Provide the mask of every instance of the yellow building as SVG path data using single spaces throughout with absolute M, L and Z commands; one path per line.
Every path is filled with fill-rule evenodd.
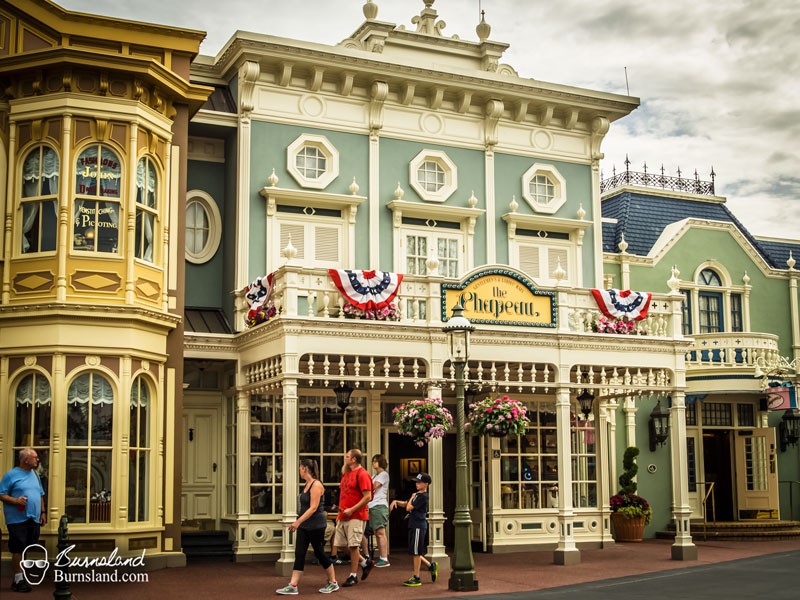
M 179 547 L 179 491 L 172 486 L 178 439 L 174 421 L 181 408 L 183 330 L 182 323 L 183 234 L 179 219 L 185 199 L 187 122 L 207 98 L 208 89 L 188 83 L 189 69 L 204 33 L 74 13 L 45 0 L 9 0 L 0 5 L 0 182 L 6 213 L 0 239 L 2 250 L 2 291 L 0 313 L 0 463 L 4 471 L 14 465 L 17 449 L 33 445 L 43 460 L 49 521 L 42 536 L 52 550 L 60 515 L 68 515 L 72 539 L 83 540 L 87 550 L 147 551 L 151 564 L 184 559 Z

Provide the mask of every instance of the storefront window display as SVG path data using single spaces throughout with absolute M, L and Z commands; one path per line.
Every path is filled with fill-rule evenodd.
M 283 510 L 282 502 L 283 496 L 281 488 L 283 477 L 283 412 L 280 397 L 269 395 L 255 395 L 251 397 L 250 440 L 250 514 L 281 514 Z

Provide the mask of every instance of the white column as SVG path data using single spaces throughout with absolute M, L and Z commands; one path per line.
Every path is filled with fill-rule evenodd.
M 443 474 L 444 470 L 442 446 L 442 439 L 435 439 L 428 444 L 428 452 L 429 473 L 432 478 L 433 483 L 429 490 L 429 538 L 428 555 L 430 559 L 439 562 L 440 569 L 450 569 L 450 558 L 446 553 L 443 535 L 444 523 L 446 519 L 443 509 Z M 427 397 L 433 399 L 442 398 L 442 389 L 439 384 L 427 386 Z
M 581 563 L 580 552 L 575 545 L 573 527 L 573 521 L 574 515 L 572 494 L 570 408 L 570 388 L 559 387 L 556 392 L 557 441 L 558 459 L 558 505 L 559 539 L 557 547 L 554 552 L 554 563 L 561 565 L 572 565 Z M 569 367 L 564 367 L 567 373 Z
M 370 135 L 369 152 L 369 184 L 368 188 L 369 200 L 369 269 L 383 269 L 380 259 L 380 233 L 379 229 L 381 204 L 380 199 L 380 179 L 379 175 L 380 137 L 376 133 Z M 399 252 L 399 247 L 395 246 L 392 252 Z M 351 256 L 351 261 L 355 263 L 355 256 Z
M 612 493 L 613 481 L 610 477 L 611 465 L 609 454 L 609 449 L 614 446 L 614 438 L 610 435 L 611 431 L 609 412 L 616 408 L 612 403 L 610 407 L 608 401 L 600 401 L 595 423 L 598 443 L 596 448 L 598 469 L 597 475 L 598 487 L 598 498 L 602 500 L 597 503 L 602 512 L 602 520 L 601 543 L 603 547 L 615 544 L 608 525 L 610 512 L 608 501 Z
M 675 391 L 672 395 L 672 405 L 670 409 L 670 444 L 672 479 L 673 503 L 672 510 L 676 528 L 675 542 L 672 546 L 672 560 L 697 560 L 697 548 L 693 543 L 690 531 L 690 518 L 692 511 L 688 499 L 688 470 L 686 436 L 685 405 L 685 395 L 683 391 Z
M 282 488 L 284 513 L 281 521 L 284 533 L 280 556 L 275 565 L 276 574 L 286 576 L 291 574 L 294 561 L 295 541 L 295 533 L 288 531 L 287 526 L 297 519 L 297 499 L 299 487 L 299 476 L 297 468 L 299 447 L 298 438 L 298 423 L 299 419 L 298 400 L 298 387 L 297 380 L 292 378 L 283 380 L 283 490 Z
M 486 203 L 486 211 L 485 215 L 486 221 L 486 264 L 496 264 L 496 246 L 495 223 L 496 217 L 495 194 L 495 177 L 494 152 L 492 146 L 487 146 L 485 153 L 485 177 L 486 187 L 485 191 Z
M 636 417 L 637 409 L 634 398 L 630 397 L 626 397 L 624 401 L 624 406 L 623 411 L 625 415 L 626 437 L 626 447 L 630 447 L 637 446 L 636 441 Z
M 236 445 L 236 455 L 237 473 L 236 490 L 237 500 L 236 513 L 240 528 L 245 526 L 245 522 L 249 516 L 250 504 L 250 403 L 249 393 L 239 390 L 236 394 L 236 430 L 237 434 Z M 237 540 L 242 540 L 241 530 L 237 536 Z
M 618 406 L 616 401 L 612 399 L 609 403 L 608 414 L 607 412 L 608 420 L 609 456 L 609 482 L 612 492 L 615 494 L 618 488 L 617 473 L 616 433 L 617 429 L 616 423 L 617 411 Z
M 592 157 L 591 166 L 592 204 L 593 237 L 594 256 L 601 257 L 603 252 L 602 245 L 602 219 L 600 185 L 599 158 L 602 154 Z M 603 281 L 603 264 L 602 260 L 594 260 L 595 271 L 594 276 L 595 278 L 594 285 L 588 287 L 602 287 Z M 599 144 L 602 139 L 603 133 L 597 142 L 597 151 L 599 154 Z M 624 286 L 620 289 L 629 289 L 629 286 Z M 605 128 L 607 132 L 608 125 L 606 121 Z
M 793 354 L 792 359 L 797 360 L 800 356 L 800 309 L 798 306 L 798 272 L 793 267 L 789 269 L 789 299 L 792 329 L 792 344 Z

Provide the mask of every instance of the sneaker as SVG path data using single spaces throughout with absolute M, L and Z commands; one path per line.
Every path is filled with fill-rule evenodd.
M 377 568 L 381 568 L 388 567 L 390 566 L 390 562 L 379 557 L 378 561 L 376 561 L 374 566 Z
M 403 582 L 403 585 L 407 587 L 418 587 L 422 585 L 421 579 L 417 576 L 411 576 L 409 579 Z
M 344 587 L 350 587 L 355 585 L 358 583 L 358 579 L 356 575 L 354 575 L 350 574 L 343 584 Z
M 282 588 L 276 590 L 276 593 L 282 595 L 298 595 L 298 587 L 290 584 Z
M 430 572 L 431 576 L 432 582 L 436 582 L 436 581 L 438 577 L 438 562 L 433 561 L 435 562 L 431 562 L 430 566 L 428 568 Z
M 349 560 L 344 560 L 338 557 L 331 556 L 330 559 L 332 564 L 335 565 L 340 565 L 349 564 Z
M 23 593 L 27 593 L 32 591 L 31 587 L 24 578 L 17 582 L 12 582 L 11 587 L 12 591 Z
M 362 568 L 362 572 L 361 579 L 362 581 L 366 579 L 374 566 L 375 562 L 367 557 L 366 563 Z
M 339 586 L 337 582 L 332 582 L 328 581 L 325 587 L 319 589 L 319 593 L 327 594 L 335 592 L 339 590 Z

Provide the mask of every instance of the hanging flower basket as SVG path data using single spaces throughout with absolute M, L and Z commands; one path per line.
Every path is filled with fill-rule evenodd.
M 504 437 L 508 435 L 523 435 L 529 423 L 527 416 L 527 409 L 524 404 L 506 395 L 492 399 L 488 397 L 469 406 L 468 426 L 476 435 L 488 435 L 494 437 Z
M 394 424 L 402 435 L 411 437 L 415 444 L 421 447 L 429 443 L 431 439 L 443 437 L 448 430 L 452 427 L 453 419 L 448 409 L 444 407 L 441 399 L 427 399 L 413 400 L 393 409 Z
M 349 302 L 344 305 L 342 310 L 345 318 L 352 319 L 359 319 L 385 321 L 400 321 L 400 313 L 396 303 L 390 302 L 379 308 L 372 308 L 362 309 Z

